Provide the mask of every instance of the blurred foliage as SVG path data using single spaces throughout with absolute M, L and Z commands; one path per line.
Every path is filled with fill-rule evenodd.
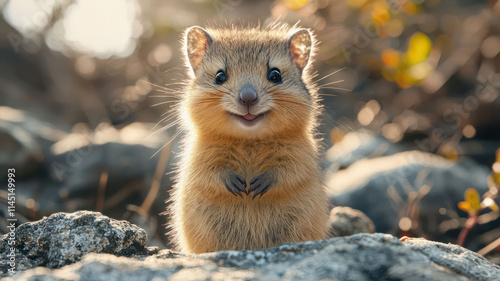
M 407 88 L 421 81 L 429 75 L 432 71 L 432 66 L 426 62 L 432 48 L 432 42 L 424 33 L 416 33 L 409 39 L 408 49 L 404 54 L 400 54 L 396 51 L 392 49 L 387 49 L 382 52 L 382 59 L 385 65 L 382 71 L 383 77 L 389 81 L 395 81 L 402 88 Z

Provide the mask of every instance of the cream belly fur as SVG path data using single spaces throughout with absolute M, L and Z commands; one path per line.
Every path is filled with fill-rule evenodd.
M 181 162 L 179 182 L 173 194 L 177 216 L 174 216 L 174 226 L 178 234 L 175 238 L 182 252 L 191 253 L 201 253 L 210 251 L 225 250 L 263 249 L 284 243 L 323 239 L 326 237 L 328 213 L 328 201 L 317 172 L 318 168 L 313 166 L 309 171 L 302 163 L 314 161 L 314 147 L 311 143 L 309 158 L 301 156 L 306 146 L 303 141 L 295 145 L 264 142 L 244 142 L 229 149 L 222 144 L 206 145 L 207 141 L 202 141 L 203 145 L 196 141 L 188 141 L 196 147 L 186 147 L 186 151 L 196 151 L 202 153 L 188 153 L 184 155 L 185 159 Z M 218 155 L 217 159 L 225 159 L 225 166 L 234 167 L 234 171 L 249 180 L 266 168 L 281 161 L 285 161 L 289 167 L 297 167 L 292 176 L 281 185 L 275 185 L 266 195 L 254 199 L 250 196 L 235 196 L 227 191 L 222 185 L 212 184 L 219 182 L 214 176 L 218 163 L 212 158 L 206 158 L 205 155 Z M 194 169 L 182 164 L 197 163 Z M 298 166 L 293 165 L 291 159 L 299 160 Z M 199 180 L 211 179 L 204 182 Z
M 246 197 L 242 203 L 230 198 L 225 202 L 211 202 L 200 198 L 183 202 L 181 209 L 184 214 L 179 226 L 182 230 L 181 243 L 183 252 L 194 253 L 200 253 L 217 250 L 229 250 L 262 249 L 288 242 L 297 242 L 311 240 L 317 240 L 325 238 L 324 227 L 317 227 L 324 223 L 324 218 L 315 215 L 325 211 L 318 207 L 314 207 L 316 203 L 313 196 L 305 195 L 304 197 L 286 202 L 255 201 L 251 202 L 251 197 Z M 311 208 L 303 208 L 308 205 Z M 200 217 L 200 213 L 205 214 Z

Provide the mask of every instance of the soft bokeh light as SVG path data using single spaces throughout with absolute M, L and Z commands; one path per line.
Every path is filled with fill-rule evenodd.
M 140 12 L 140 8 L 137 2 L 132 0 L 127 1 L 115 0 L 100 1 L 98 0 L 79 0 L 69 8 L 63 20 L 64 24 L 64 38 L 67 44 L 79 52 L 100 57 L 108 57 L 113 55 L 120 56 L 127 56 L 135 49 L 134 26 L 140 24 L 135 21 L 136 15 Z
M 57 0 L 38 1 L 36 0 L 18 0 L 12 1 L 12 0 L 7 2 L 7 3 L 3 10 L 3 14 L 7 22 L 8 22 L 26 37 L 31 37 L 45 28 L 49 20 L 52 13 L 52 9 L 56 6 L 65 1 Z
M 374 119 L 376 115 L 380 112 L 380 105 L 377 101 L 373 100 L 371 100 L 359 111 L 358 116 L 358 121 L 359 121 L 361 125 L 366 126 L 370 124 Z
M 86 56 L 79 56 L 75 61 L 75 68 L 79 74 L 83 77 L 91 77 L 94 72 L 95 72 L 96 68 L 96 64 L 94 59 L 90 57 Z
M 468 124 L 463 128 L 462 132 L 464 136 L 464 137 L 469 138 L 473 138 L 475 136 L 476 132 L 476 130 L 472 125 Z
M 156 66 L 164 64 L 168 62 L 172 57 L 172 53 L 173 53 L 172 49 L 169 45 L 165 44 L 159 44 L 148 56 L 148 63 L 151 65 Z

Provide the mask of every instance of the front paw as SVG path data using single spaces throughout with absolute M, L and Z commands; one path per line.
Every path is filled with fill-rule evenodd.
M 248 194 L 246 190 L 246 180 L 241 176 L 235 173 L 230 170 L 228 170 L 228 175 L 224 183 L 226 189 L 234 195 L 239 195 L 241 198 L 242 196 L 241 192 Z
M 273 186 L 274 182 L 274 181 L 270 175 L 269 171 L 268 171 L 256 176 L 252 179 L 250 183 L 250 187 L 248 193 L 254 191 L 254 194 L 252 199 L 255 199 L 259 194 L 262 198 L 263 193 L 264 194 Z

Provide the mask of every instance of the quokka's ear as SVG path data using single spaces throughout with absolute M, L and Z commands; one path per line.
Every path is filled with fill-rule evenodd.
M 295 64 L 302 70 L 306 67 L 310 60 L 313 46 L 313 39 L 312 35 L 308 29 L 299 29 L 292 34 L 289 40 L 290 53 Z
M 185 51 L 190 65 L 194 72 L 197 69 L 203 57 L 212 43 L 212 39 L 207 31 L 202 28 L 198 26 L 195 26 L 188 28 L 185 34 Z

